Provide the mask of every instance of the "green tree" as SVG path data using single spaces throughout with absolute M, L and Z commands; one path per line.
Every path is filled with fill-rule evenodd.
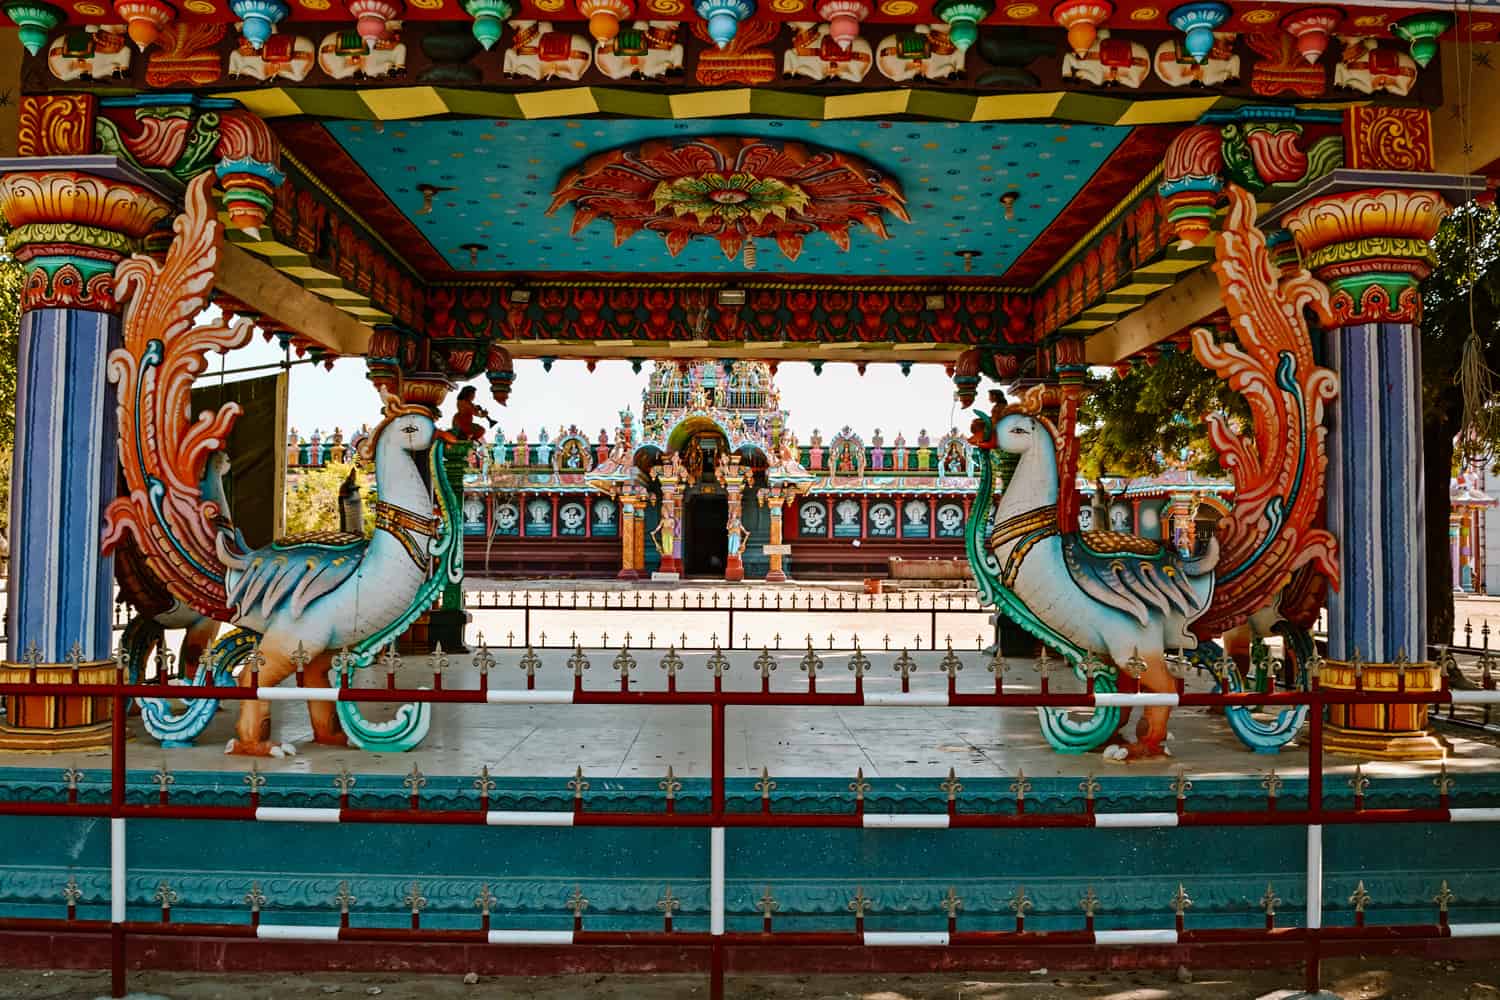
M 24 268 L 12 257 L 0 249 L 0 537 L 9 538 L 10 476 L 14 431 L 20 315 L 20 297 Z M 4 245 L 5 227 L 0 223 L 0 248 Z
M 1207 475 L 1222 475 L 1222 468 L 1207 436 L 1203 415 L 1218 412 L 1236 420 L 1249 417 L 1243 399 L 1210 374 L 1187 350 L 1163 350 L 1152 364 L 1134 363 L 1124 375 L 1090 376 L 1080 410 L 1079 472 L 1091 479 L 1104 475 L 1145 476 L 1158 474 L 1169 466 L 1182 465 Z
M 337 531 L 340 527 L 339 490 L 353 466 L 349 463 L 330 463 L 299 473 L 294 481 L 288 481 L 285 505 L 286 531 L 290 536 L 316 531 Z M 364 533 L 368 538 L 374 528 L 373 474 L 360 474 L 359 479 L 365 499 L 363 507 Z
M 1430 642 L 1451 642 L 1454 614 L 1448 528 L 1450 512 L 1449 481 L 1456 463 L 1456 441 L 1471 455 L 1500 455 L 1500 401 L 1486 375 L 1500 369 L 1500 216 L 1493 208 L 1471 205 L 1453 212 L 1433 242 L 1437 265 L 1422 285 L 1423 309 L 1421 337 L 1428 630 Z M 1187 354 L 1168 354 L 1154 365 L 1136 364 L 1125 375 L 1094 380 L 1080 414 L 1080 469 L 1086 474 L 1150 475 L 1162 471 L 1169 456 L 1185 457 L 1187 465 L 1205 473 L 1219 472 L 1217 459 L 1205 436 L 1202 416 L 1210 411 L 1244 417 L 1244 401 Z M 1466 392 L 1475 402 L 1466 431 L 1464 401 Z
M 1487 373 L 1500 370 L 1500 215 L 1491 207 L 1469 204 L 1453 212 L 1432 242 L 1437 264 L 1422 286 L 1423 316 L 1421 329 L 1424 474 L 1424 497 L 1427 520 L 1426 543 L 1428 638 L 1433 643 L 1451 643 L 1455 621 L 1448 525 L 1451 511 L 1449 487 L 1460 442 L 1465 456 L 1493 461 L 1500 443 L 1500 406 Z M 1465 415 L 1465 396 L 1471 400 L 1470 412 Z

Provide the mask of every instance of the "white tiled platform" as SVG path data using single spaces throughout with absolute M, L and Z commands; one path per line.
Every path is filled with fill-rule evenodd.
M 1163 774 L 1186 768 L 1195 778 L 1257 773 L 1272 767 L 1289 778 L 1305 772 L 1306 752 L 1294 745 L 1278 755 L 1251 754 L 1234 738 L 1223 718 L 1194 707 L 1173 712 L 1170 760 L 1124 765 L 1109 764 L 1096 754 L 1064 756 L 1050 750 L 1030 709 L 733 707 L 728 710 L 727 766 L 729 777 L 755 777 L 763 766 L 776 776 L 844 776 L 862 767 L 867 777 L 931 777 L 954 769 L 963 777 L 1082 776 L 1090 773 Z M 274 705 L 274 735 L 299 747 L 295 757 L 259 761 L 262 772 L 336 773 L 342 765 L 355 772 L 403 774 L 416 762 L 427 775 L 468 775 L 487 765 L 494 776 L 568 775 L 580 766 L 592 777 L 657 777 L 670 765 L 679 777 L 709 775 L 709 710 L 705 707 L 672 707 L 435 705 L 431 733 L 413 754 L 377 754 L 313 745 L 305 708 L 296 703 Z M 153 769 L 166 762 L 174 771 L 245 771 L 250 761 L 221 753 L 233 730 L 236 707 L 226 704 L 196 747 L 164 750 L 142 734 L 132 739 L 128 752 L 129 767 Z M 1500 770 L 1500 749 L 1481 741 L 1451 736 L 1450 772 Z M 0 754 L 0 766 L 98 768 L 106 765 L 108 751 L 50 755 Z M 664 649 L 631 649 L 637 663 L 632 688 L 665 690 Z M 819 691 L 852 691 L 848 652 L 820 652 Z M 961 652 L 960 692 L 991 690 L 988 658 L 972 650 Z M 865 682 L 868 691 L 899 691 L 894 652 L 867 652 L 872 668 Z M 594 690 L 618 688 L 618 675 L 610 666 L 618 650 L 584 649 L 592 664 L 584 684 Z M 778 665 L 771 681 L 775 690 L 805 690 L 800 651 L 772 653 Z M 725 651 L 734 664 L 724 683 L 731 690 L 758 690 L 760 676 L 751 665 L 758 651 Z M 542 651 L 538 688 L 569 688 L 568 651 Z M 524 688 L 519 649 L 498 649 L 491 687 Z M 911 683 L 915 691 L 941 691 L 947 684 L 937 665 L 942 652 L 913 653 L 920 666 Z M 679 688 L 704 690 L 712 686 L 705 653 L 685 653 Z M 455 656 L 443 683 L 446 688 L 477 687 L 477 675 L 464 656 Z M 1365 764 L 1371 776 L 1433 774 L 1437 764 Z M 1036 676 L 1029 663 L 1015 662 L 1006 684 L 1009 690 L 1035 690 Z M 431 684 L 431 676 L 420 658 L 410 658 L 399 677 L 403 687 Z M 1330 770 L 1352 770 L 1355 759 L 1330 755 Z M 1076 682 L 1056 671 L 1053 689 L 1077 689 Z M 373 667 L 361 682 L 384 686 L 384 673 Z M 371 705 L 369 716 L 389 715 L 392 707 Z

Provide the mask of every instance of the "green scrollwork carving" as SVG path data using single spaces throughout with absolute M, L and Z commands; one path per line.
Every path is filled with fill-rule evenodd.
M 116 258 L 129 255 L 139 249 L 139 242 L 126 235 L 110 230 L 74 223 L 31 223 L 12 230 L 8 235 L 5 242 L 7 249 L 13 253 L 24 247 L 42 244 L 60 244 L 106 252 Z

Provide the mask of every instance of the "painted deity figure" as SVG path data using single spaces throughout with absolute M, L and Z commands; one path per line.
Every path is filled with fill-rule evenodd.
M 876 428 L 871 439 L 870 463 L 873 470 L 878 471 L 883 471 L 885 462 L 884 441 L 880 429 Z
M 810 451 L 809 456 L 810 468 L 814 470 L 821 470 L 823 466 L 823 453 L 821 432 L 815 428 L 810 438 Z
M 664 559 L 671 558 L 675 550 L 676 538 L 676 523 L 670 505 L 664 503 L 661 507 L 659 522 L 656 529 L 651 536 L 659 554 Z
M 942 472 L 949 475 L 962 476 L 967 470 L 967 456 L 964 444 L 954 427 L 945 454 L 942 459 Z
M 731 558 L 740 555 L 744 539 L 749 535 L 743 524 L 740 516 L 737 511 L 731 515 L 727 528 L 727 552 Z
M 601 428 L 596 445 L 596 462 L 601 465 L 609 459 L 611 451 L 611 447 L 608 433 L 606 429 Z
M 464 441 L 483 441 L 485 430 L 479 426 L 476 418 L 490 419 L 486 410 L 475 402 L 476 387 L 470 385 L 463 388 L 459 393 L 452 425 L 453 433 Z
M 336 427 L 330 440 L 329 447 L 329 458 L 331 462 L 342 464 L 345 460 L 346 450 L 341 429 Z
M 896 471 L 904 472 L 907 468 L 907 462 L 908 458 L 906 441 L 903 435 L 899 431 L 894 441 L 893 456 L 893 464 Z
M 514 447 L 514 464 L 519 468 L 524 468 L 530 465 L 530 453 L 527 435 L 524 428 L 517 432 Z
M 287 441 L 286 464 L 289 466 L 296 466 L 301 464 L 300 457 L 300 436 L 296 429 L 292 428 L 289 432 Z
M 931 444 L 927 432 L 924 428 L 919 431 L 917 442 L 916 468 L 924 471 L 930 468 L 931 450 Z
M 551 446 L 549 439 L 548 433 L 543 426 L 538 440 L 536 460 L 537 464 L 544 466 L 550 464 Z
M 495 432 L 495 438 L 491 450 L 493 466 L 498 468 L 507 465 L 508 449 L 503 431 L 497 428 Z
M 1092 530 L 1099 531 L 1109 530 L 1109 497 L 1102 480 L 1096 480 L 1095 490 L 1090 501 Z

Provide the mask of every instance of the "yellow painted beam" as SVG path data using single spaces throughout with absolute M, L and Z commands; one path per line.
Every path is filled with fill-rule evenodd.
M 1500 106 L 1500 44 L 1476 44 L 1471 47 L 1466 45 L 1445 45 L 1441 60 L 1445 106 L 1432 111 L 1434 166 L 1437 173 L 1473 174 L 1500 159 L 1500 130 L 1494 126 L 1494 109 Z M 1465 142 L 1472 144 L 1471 152 L 1465 152 Z
M 1203 267 L 1186 275 L 1138 309 L 1089 337 L 1085 344 L 1085 361 L 1092 365 L 1113 365 L 1179 332 L 1185 327 L 1198 322 L 1220 309 L 1222 302 L 1218 281 L 1211 268 Z
M 11 98 L 0 105 L 0 157 L 10 157 L 18 155 L 19 102 L 14 96 L 21 92 L 21 68 L 23 51 L 17 31 L 0 29 L 0 93 Z
M 304 288 L 263 261 L 236 246 L 226 245 L 222 249 L 216 286 L 254 311 L 269 317 L 344 356 L 364 355 L 373 332 L 372 328 L 323 298 Z

